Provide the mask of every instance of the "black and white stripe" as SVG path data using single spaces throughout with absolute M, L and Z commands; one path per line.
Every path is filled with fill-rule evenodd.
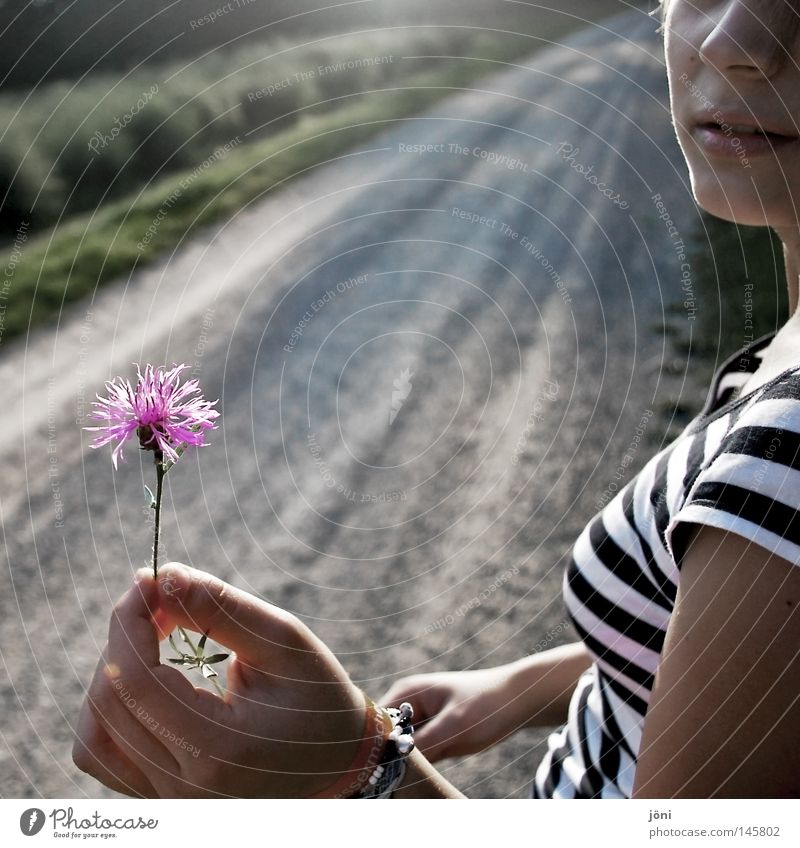
M 677 590 L 688 523 L 706 524 L 737 533 L 788 560 L 800 564 L 800 365 L 739 398 L 738 391 L 761 363 L 755 354 L 773 339 L 771 333 L 727 360 L 718 369 L 702 411 L 674 442 L 654 457 L 587 526 L 574 546 L 564 579 L 564 599 L 575 627 L 595 661 L 580 679 L 571 700 L 567 724 L 549 736 L 548 751 L 537 769 L 531 792 L 532 797 L 630 797 L 644 719 Z

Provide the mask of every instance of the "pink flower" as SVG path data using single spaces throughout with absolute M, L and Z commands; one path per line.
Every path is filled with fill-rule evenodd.
M 204 446 L 205 430 L 215 428 L 213 421 L 221 414 L 212 408 L 218 401 L 209 402 L 202 397 L 197 380 L 191 380 L 180 386 L 180 375 L 188 366 L 184 364 L 174 366 L 169 370 L 147 364 L 143 374 L 137 364 L 138 382 L 134 391 L 129 381 L 119 377 L 107 382 L 108 398 L 98 396 L 89 418 L 103 423 L 99 426 L 83 428 L 100 433 L 90 445 L 93 449 L 116 441 L 112 454 L 112 462 L 116 470 L 118 458 L 126 461 L 122 453 L 123 444 L 134 434 L 138 435 L 140 446 L 146 450 L 160 450 L 167 459 L 175 462 L 180 457 L 176 450 L 183 445 Z

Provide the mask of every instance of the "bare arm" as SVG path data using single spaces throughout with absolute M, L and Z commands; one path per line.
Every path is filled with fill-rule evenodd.
M 411 798 L 441 798 L 462 799 L 467 797 L 446 780 L 424 756 L 416 747 L 408 757 L 406 773 L 401 785 L 395 792 L 393 797 L 398 799 Z
M 691 539 L 682 568 L 680 585 L 645 723 L 633 794 L 636 798 L 709 797 L 795 797 L 800 795 L 800 750 L 795 744 L 800 728 L 800 567 L 736 536 L 703 525 Z
M 524 726 L 538 726 L 562 723 L 566 718 L 569 701 L 579 676 L 592 663 L 583 643 L 573 643 L 528 656 L 506 665 L 486 671 L 497 672 L 498 686 L 491 699 L 485 699 L 489 712 L 486 721 L 496 720 L 498 711 L 503 714 L 503 725 L 509 734 Z M 463 794 L 449 783 L 430 763 L 417 748 L 411 755 L 404 781 L 395 794 L 395 798 L 465 798 Z M 481 736 L 481 718 L 476 718 L 477 726 L 466 732 L 474 739 Z M 441 756 L 442 750 L 433 749 Z
M 414 706 L 417 743 L 427 758 L 433 762 L 449 757 L 473 754 L 494 745 L 524 727 L 561 724 L 566 720 L 569 700 L 580 675 L 592 662 L 582 643 L 574 643 L 534 654 L 505 665 L 483 669 L 422 674 L 399 679 L 378 701 L 383 704 L 396 707 L 403 701 L 409 701 Z
M 566 719 L 569 702 L 579 677 L 591 665 L 592 660 L 583 642 L 576 642 L 525 657 L 509 665 L 509 696 L 519 700 L 519 708 L 525 726 L 547 726 L 563 723 Z

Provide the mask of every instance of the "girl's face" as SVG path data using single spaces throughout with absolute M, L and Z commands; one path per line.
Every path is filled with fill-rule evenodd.
M 665 20 L 667 66 L 673 119 L 679 142 L 689 167 L 695 199 L 704 209 L 719 217 L 749 225 L 770 225 L 779 230 L 800 228 L 800 25 L 800 0 L 669 0 Z

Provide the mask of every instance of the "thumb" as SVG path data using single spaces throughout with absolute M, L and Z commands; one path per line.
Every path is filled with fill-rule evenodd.
M 415 725 L 414 736 L 414 743 L 431 763 L 449 756 L 448 750 L 453 740 L 453 723 L 446 720 L 445 714 L 440 713 L 433 718 L 419 726 Z
M 302 624 L 293 616 L 285 611 L 227 583 L 209 573 L 178 563 L 169 563 L 159 568 L 158 581 L 159 604 L 172 623 L 200 633 L 204 633 L 217 642 L 234 650 L 241 661 L 254 667 L 275 670 L 276 661 L 286 652 L 313 649 L 304 636 Z

